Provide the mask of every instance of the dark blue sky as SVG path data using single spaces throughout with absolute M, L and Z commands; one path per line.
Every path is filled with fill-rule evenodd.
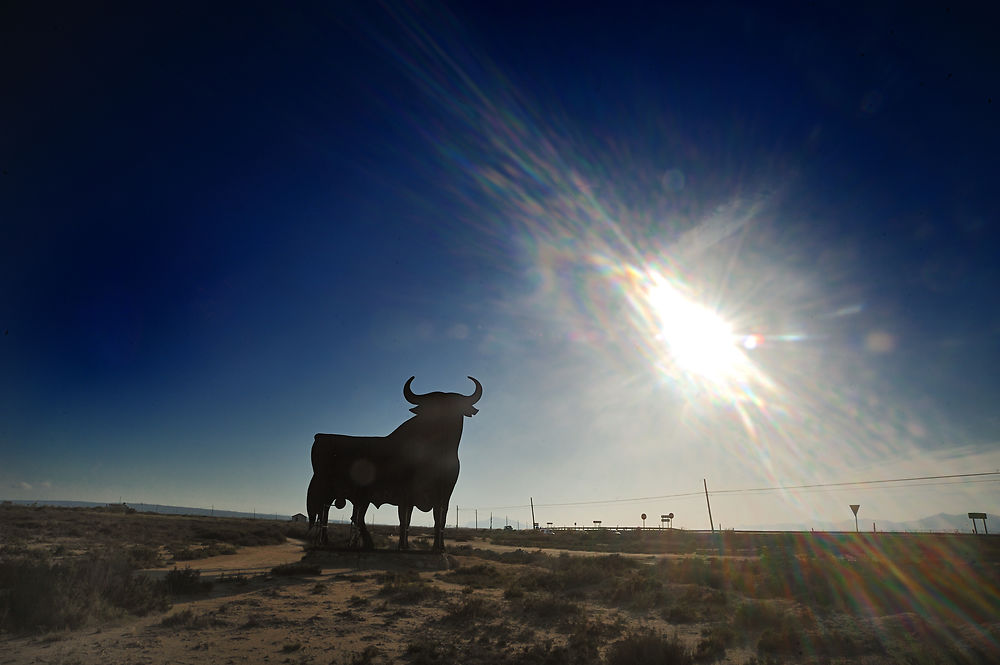
M 855 480 L 860 468 L 881 463 L 889 476 L 925 455 L 982 462 L 997 456 L 1000 349 L 996 104 L 1000 66 L 986 7 L 853 8 L 817 3 L 750 8 L 724 2 L 682 8 L 656 4 L 451 3 L 435 6 L 240 3 L 229 6 L 54 3 L 3 9 L 0 157 L 0 443 L 2 495 L 14 498 L 112 498 L 296 512 L 308 477 L 308 447 L 313 432 L 386 433 L 407 416 L 399 390 L 412 373 L 418 390 L 468 390 L 466 374 L 485 386 L 482 414 L 468 423 L 459 491 L 468 505 L 517 505 L 542 486 L 566 501 L 665 494 L 629 472 L 587 475 L 618 435 L 649 444 L 670 430 L 683 449 L 728 442 L 716 451 L 765 470 L 716 472 L 729 487 L 798 480 Z M 762 346 L 746 350 L 761 384 L 741 376 L 722 389 L 686 375 L 679 352 L 639 325 L 649 285 L 628 271 L 659 272 Z M 489 477 L 513 458 L 523 465 L 523 484 L 513 489 Z M 695 458 L 668 484 L 710 473 Z M 551 465 L 569 456 L 580 466 L 552 475 Z

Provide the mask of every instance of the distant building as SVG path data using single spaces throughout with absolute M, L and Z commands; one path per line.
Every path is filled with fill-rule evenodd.
M 293 515 L 291 519 L 292 522 L 305 522 L 307 521 L 307 517 L 303 514 L 302 513 L 298 513 L 294 515 Z

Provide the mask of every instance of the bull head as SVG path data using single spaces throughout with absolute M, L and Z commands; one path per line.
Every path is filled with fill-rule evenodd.
M 415 377 L 411 376 L 404 385 L 403 393 L 406 400 L 415 406 L 409 410 L 414 413 L 431 412 L 437 415 L 447 415 L 458 413 L 470 417 L 478 413 L 478 409 L 473 405 L 482 397 L 483 389 L 479 381 L 470 376 L 468 378 L 473 381 L 476 387 L 473 393 L 467 396 L 456 393 L 433 392 L 420 395 L 413 392 L 411 388 L 411 383 Z

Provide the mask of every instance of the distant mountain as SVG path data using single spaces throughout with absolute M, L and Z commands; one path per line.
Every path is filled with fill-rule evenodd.
M 140 504 L 125 504 L 140 512 L 153 512 L 163 514 L 168 514 L 224 517 L 250 519 L 263 519 L 283 521 L 291 520 L 291 516 L 283 514 L 230 511 L 208 508 L 210 509 L 200 508 L 138 503 Z M 111 504 L 95 502 L 60 500 L 2 500 L 6 502 L 22 505 L 39 505 L 84 508 L 100 507 L 119 504 Z
M 942 513 L 916 520 L 901 522 L 858 516 L 858 530 L 870 532 L 874 529 L 881 532 L 902 532 L 973 533 L 973 525 L 967 514 L 949 514 Z M 785 523 L 742 527 L 748 530 L 802 531 L 814 530 L 821 531 L 855 531 L 855 523 L 853 519 L 834 522 L 810 523 Z M 987 514 L 986 527 L 995 526 L 994 533 L 1000 533 L 1000 524 L 995 521 L 995 516 Z M 977 520 L 977 528 L 981 533 L 983 529 L 982 522 Z

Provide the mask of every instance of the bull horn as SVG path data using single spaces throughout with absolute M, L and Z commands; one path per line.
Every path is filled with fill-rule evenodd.
M 410 386 L 415 377 L 412 376 L 405 382 L 403 391 L 404 397 L 409 403 L 416 405 L 420 405 L 420 399 L 425 395 L 417 395 L 411 390 Z
M 483 393 L 483 389 L 479 381 L 472 376 L 466 377 L 474 382 L 476 386 L 474 393 L 468 397 L 470 405 L 477 403 L 481 398 Z

